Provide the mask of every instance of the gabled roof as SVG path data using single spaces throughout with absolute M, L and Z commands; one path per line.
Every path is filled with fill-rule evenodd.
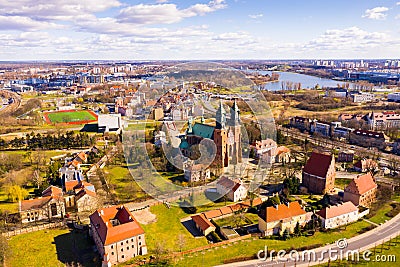
M 356 211 L 358 211 L 358 208 L 350 201 L 343 203 L 335 206 L 327 207 L 317 212 L 317 216 L 318 215 L 325 219 L 335 218 L 335 217 L 346 214 Z
M 204 214 L 199 214 L 197 215 L 191 216 L 192 219 L 199 228 L 203 231 L 205 231 L 210 228 L 215 228 L 215 226 L 206 218 Z
M 50 196 L 44 196 L 46 197 L 41 197 L 33 199 L 21 201 L 21 211 L 25 211 L 33 209 L 37 209 L 41 208 L 51 200 L 53 198 Z
M 272 206 L 271 207 L 267 207 L 261 211 L 259 216 L 265 221 L 268 223 L 268 222 L 272 222 L 285 219 L 291 219 L 292 217 L 301 215 L 306 214 L 306 211 L 301 208 L 300 204 L 296 201 L 288 203 L 288 205 L 284 204 L 281 204 L 276 207 Z
M 80 190 L 75 196 L 77 201 L 78 200 L 84 196 L 87 195 L 91 197 L 96 197 L 96 193 L 90 190 L 83 188 L 85 189 Z
M 58 187 L 54 186 L 49 186 L 49 187 L 45 189 L 42 193 L 42 197 L 52 196 L 55 197 L 59 197 L 63 195 L 62 189 Z
M 73 185 L 73 190 L 82 189 L 86 189 L 93 192 L 93 190 L 88 189 L 92 187 L 93 189 L 94 187 L 94 185 L 85 181 L 80 181 L 82 182 L 78 182 L 74 187 Z
M 368 174 L 361 175 L 356 178 L 355 177 L 343 191 L 361 195 L 373 189 L 377 188 L 377 185 L 374 180 L 371 174 L 367 173 Z
M 275 154 L 278 155 L 285 153 L 289 153 L 290 151 L 290 149 L 284 146 L 279 146 L 276 150 Z
M 78 186 L 79 181 L 77 180 L 72 180 L 70 181 L 66 181 L 65 184 L 65 188 L 66 192 L 73 191 L 74 188 L 77 184 Z
M 104 245 L 112 244 L 122 240 L 128 239 L 137 235 L 144 234 L 144 231 L 128 209 L 124 206 L 113 206 L 106 208 L 100 209 L 93 213 L 90 217 L 91 224 L 94 230 L 98 233 L 103 244 Z
M 205 138 L 213 139 L 213 135 L 215 127 L 205 124 L 199 123 L 195 123 L 192 128 L 192 134 L 200 137 Z
M 234 192 L 240 187 L 241 183 L 240 183 L 235 180 L 233 180 L 227 177 L 228 176 L 223 176 L 222 178 L 218 180 L 217 185 L 221 186 L 228 190 L 232 190 Z
M 321 154 L 323 153 L 312 152 L 312 153 L 306 164 L 303 169 L 303 171 L 309 174 L 314 175 L 320 177 L 325 177 L 330 166 L 332 161 L 332 157 L 331 155 Z

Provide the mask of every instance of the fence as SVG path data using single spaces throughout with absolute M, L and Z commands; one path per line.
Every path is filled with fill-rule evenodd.
M 29 227 L 15 230 L 7 232 L 2 233 L 3 236 L 8 238 L 14 236 L 18 235 L 46 229 L 61 227 L 65 225 L 64 222 L 53 222 L 55 223 L 50 223 L 39 225 Z

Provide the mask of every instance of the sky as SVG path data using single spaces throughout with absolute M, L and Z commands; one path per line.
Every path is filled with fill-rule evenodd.
M 400 58 L 400 1 L 344 0 L 154 0 L 150 1 L 116 0 L 0 0 L 0 61 L 11 60 L 178 60 L 267 59 L 367 59 Z

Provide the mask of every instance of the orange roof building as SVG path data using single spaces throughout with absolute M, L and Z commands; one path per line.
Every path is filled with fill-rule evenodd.
M 321 219 L 322 227 L 329 229 L 338 227 L 358 220 L 359 216 L 358 215 L 358 208 L 350 201 L 346 202 L 338 205 L 325 208 L 316 213 Z
M 300 205 L 297 201 L 296 201 L 285 204 L 281 204 L 276 206 L 267 207 L 260 210 L 259 217 L 259 229 L 264 236 L 276 234 L 282 234 L 287 229 L 290 233 L 294 232 L 297 223 L 304 227 L 307 219 L 306 212 Z
M 206 217 L 203 213 L 201 214 L 195 215 L 191 217 L 196 226 L 197 229 L 205 236 L 206 236 L 217 229 L 216 228 Z
M 355 205 L 360 205 L 366 207 L 370 207 L 372 203 L 376 200 L 377 186 L 371 174 L 367 173 L 368 174 L 361 175 L 351 181 L 348 186 L 344 190 L 343 201 L 351 201 Z
M 147 248 L 145 240 L 145 233 L 144 231 L 128 209 L 124 206 L 114 206 L 106 208 L 100 209 L 90 215 L 90 231 L 94 241 L 100 254 L 104 257 L 107 255 L 107 260 L 112 264 L 124 262 L 138 255 L 143 255 L 147 254 Z

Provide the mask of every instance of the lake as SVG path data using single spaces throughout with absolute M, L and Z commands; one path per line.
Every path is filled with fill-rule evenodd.
M 337 87 L 338 83 L 339 85 L 345 84 L 345 82 L 336 81 L 331 79 L 321 78 L 307 75 L 303 74 L 288 72 L 274 72 L 279 74 L 279 80 L 276 82 L 269 82 L 264 85 L 264 89 L 272 91 L 282 90 L 282 84 L 284 88 L 286 82 L 298 83 L 301 83 L 301 88 L 303 89 L 310 88 L 314 88 L 317 84 L 320 87 Z M 256 71 L 263 75 L 267 74 L 271 75 L 272 71 Z

